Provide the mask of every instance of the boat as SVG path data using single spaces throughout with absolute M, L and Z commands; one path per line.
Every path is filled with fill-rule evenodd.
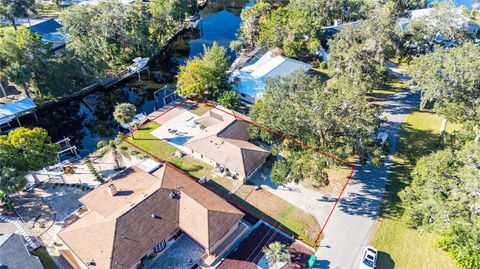
M 131 123 L 127 124 L 120 124 L 122 128 L 129 130 L 132 128 L 130 127 L 138 123 L 142 123 L 143 121 L 147 119 L 147 117 L 145 113 L 140 113 L 136 115 L 135 115 L 134 119 Z

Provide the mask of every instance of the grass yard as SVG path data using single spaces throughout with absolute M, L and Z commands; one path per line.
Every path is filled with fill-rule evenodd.
M 33 255 L 38 257 L 39 258 L 41 263 L 45 269 L 58 269 L 57 265 L 55 263 L 47 251 L 44 247 L 40 247 L 33 251 Z
M 50 5 L 38 5 L 36 6 L 37 12 L 38 12 L 37 17 L 42 18 L 55 18 L 59 16 L 59 14 L 61 11 L 57 6 L 53 4 L 48 4 Z
M 134 133 L 134 140 L 130 135 L 126 140 L 130 142 L 153 155 L 161 159 L 170 163 L 196 177 L 200 177 L 208 175 L 212 169 L 209 165 L 188 156 L 180 158 L 174 156 L 176 148 L 173 146 L 161 140 L 150 134 L 150 133 L 161 125 L 156 122 L 151 122 L 142 127 L 142 128 Z
M 130 135 L 126 140 L 157 157 L 172 164 L 195 177 L 199 177 L 206 176 L 211 179 L 206 185 L 224 195 L 228 196 L 245 207 L 250 209 L 259 215 L 274 223 L 278 221 L 285 230 L 289 231 L 305 241 L 309 243 L 313 243 L 320 229 L 319 225 L 313 217 L 280 198 L 279 198 L 265 190 L 253 191 L 254 185 L 244 185 L 234 194 L 231 193 L 236 189 L 231 180 L 212 174 L 213 168 L 207 164 L 191 157 L 186 156 L 179 158 L 174 156 L 175 147 L 149 134 L 161 125 L 156 122 L 150 122 L 134 133 L 135 140 Z M 193 110 L 202 115 L 211 108 L 205 105 L 200 105 Z
M 382 87 L 383 88 L 371 90 L 373 91 L 367 95 L 374 98 L 380 98 L 382 99 L 387 98 L 395 94 L 404 90 L 409 87 L 409 84 L 396 78 L 393 78 Z
M 265 189 L 255 190 L 255 185 L 248 182 L 242 186 L 233 194 L 229 191 L 230 182 L 221 182 L 215 179 L 207 182 L 206 185 L 214 190 L 223 194 L 263 218 L 302 240 L 313 245 L 316 238 L 320 230 L 320 226 L 312 215 L 308 214 L 284 200 L 276 196 Z
M 212 109 L 212 107 L 207 105 L 203 103 L 198 103 L 193 107 L 188 110 L 188 111 L 193 113 L 199 116 L 201 116 L 207 112 L 208 111 Z
M 442 122 L 442 118 L 430 112 L 415 111 L 408 115 L 402 128 L 396 154 L 388 183 L 381 215 L 377 223 L 370 243 L 380 251 L 377 267 L 382 269 L 401 268 L 430 269 L 430 268 L 443 269 L 458 268 L 450 257 L 440 249 L 435 246 L 436 235 L 432 233 L 423 233 L 410 227 L 403 218 L 403 210 L 398 193 L 410 183 L 408 175 L 417 159 L 434 151 L 440 142 L 439 130 Z M 451 132 L 459 127 L 457 125 L 447 124 L 446 132 Z

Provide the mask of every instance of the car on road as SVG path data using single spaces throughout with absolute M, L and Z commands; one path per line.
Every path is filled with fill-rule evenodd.
M 367 246 L 362 257 L 361 263 L 359 269 L 372 269 L 376 267 L 377 255 L 378 253 L 376 249 L 372 247 L 368 246 Z

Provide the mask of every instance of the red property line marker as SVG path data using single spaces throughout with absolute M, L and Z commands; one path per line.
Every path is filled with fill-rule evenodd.
M 276 131 L 258 124 L 227 111 L 217 107 L 212 104 L 196 98 L 190 97 L 183 100 L 183 101 L 168 109 L 159 115 L 139 126 L 122 137 L 122 140 L 151 157 L 187 175 L 198 184 L 199 184 L 225 199 L 243 210 L 268 223 L 271 225 L 308 245 L 315 248 L 318 244 L 322 235 L 332 216 L 332 215 L 345 191 L 347 186 L 351 179 L 355 171 L 355 165 L 336 156 L 332 155 L 310 146 L 291 137 L 282 134 Z M 130 142 L 125 138 L 132 133 L 136 131 L 148 123 L 152 122 L 174 109 L 182 105 L 189 100 L 204 104 L 214 109 L 216 109 L 233 116 L 237 119 L 248 123 L 254 126 L 279 136 L 296 144 L 314 151 L 341 163 L 350 167 L 351 169 L 350 173 L 337 198 L 324 223 L 321 228 L 313 245 L 306 242 L 298 238 L 294 235 L 268 220 L 265 219 L 249 209 L 221 193 L 216 190 L 209 187 L 198 182 L 197 179 L 166 161 L 148 152 L 136 145 Z

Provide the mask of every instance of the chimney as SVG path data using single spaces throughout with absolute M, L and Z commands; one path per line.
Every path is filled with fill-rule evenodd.
M 112 197 L 115 196 L 118 192 L 117 187 L 112 183 L 113 184 L 108 185 L 107 190 L 108 188 L 108 192 Z

